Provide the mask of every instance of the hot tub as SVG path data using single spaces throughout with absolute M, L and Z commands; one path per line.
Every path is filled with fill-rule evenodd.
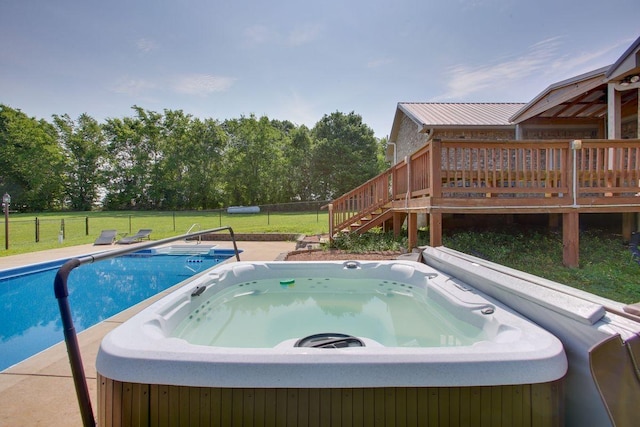
M 552 425 L 561 422 L 561 384 L 568 365 L 559 339 L 464 283 L 421 263 L 400 260 L 369 262 L 241 262 L 220 266 L 193 280 L 125 322 L 103 339 L 97 358 L 101 425 L 110 425 L 114 406 L 134 417 L 133 406 L 147 408 L 149 419 L 169 417 L 173 398 L 174 417 L 180 406 L 193 417 L 194 410 L 209 417 L 224 417 L 225 411 L 240 416 L 292 416 L 312 411 L 331 416 L 369 413 L 373 416 L 407 407 L 416 417 L 430 407 L 480 420 L 490 409 L 520 417 L 547 416 Z M 148 405 L 133 405 L 132 400 L 149 399 Z

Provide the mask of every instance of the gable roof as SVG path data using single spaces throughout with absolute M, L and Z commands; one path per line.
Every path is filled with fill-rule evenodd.
M 413 119 L 417 123 L 431 127 L 446 126 L 507 126 L 511 125 L 509 118 L 513 113 L 522 107 L 525 103 L 399 103 L 398 108 Z
M 610 80 L 619 77 L 624 77 L 625 74 L 631 72 L 640 67 L 640 36 L 636 40 L 608 70 L 606 73 L 606 78 Z
M 404 114 L 417 124 L 419 128 L 424 129 L 443 127 L 513 127 L 508 118 L 524 106 L 524 103 L 431 103 L 409 102 L 400 102 L 398 105 L 390 136 L 390 141 L 394 141 L 400 126 L 400 115 Z
M 606 96 L 605 72 L 610 68 L 608 66 L 555 83 L 549 86 L 510 118 L 511 122 L 518 123 L 536 116 L 559 117 L 600 117 L 607 112 Z

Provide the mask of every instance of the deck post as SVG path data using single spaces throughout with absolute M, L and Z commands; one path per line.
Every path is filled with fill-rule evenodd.
M 567 267 L 578 267 L 579 263 L 579 214 L 577 210 L 573 210 L 573 211 L 562 214 L 563 246 L 563 264 Z
M 411 252 L 413 248 L 417 247 L 418 228 L 417 213 L 415 212 L 410 212 L 407 219 L 408 239 L 408 251 Z
M 435 247 L 442 246 L 442 212 L 435 212 L 431 211 L 429 215 L 429 222 L 430 242 L 430 246 Z
M 429 161 L 429 173 L 430 177 L 429 184 L 429 193 L 431 197 L 441 198 L 442 194 L 442 170 L 441 172 L 442 164 L 442 148 L 441 141 L 435 139 L 430 142 L 431 150 Z
M 621 115 L 621 95 L 615 88 L 615 83 L 608 83 L 607 104 L 607 139 L 620 139 L 622 134 Z
M 621 94 L 616 89 L 614 83 L 608 83 L 607 106 L 607 121 L 608 139 L 620 139 L 622 134 L 622 117 Z M 609 171 L 613 170 L 618 161 L 616 151 L 613 147 L 608 149 L 608 159 L 607 163 Z M 610 178 L 607 178 L 607 187 L 613 187 L 614 185 Z M 604 197 L 612 197 L 614 193 L 607 192 Z
M 622 215 L 622 236 L 624 242 L 630 242 L 633 230 L 634 224 L 635 214 L 632 212 L 623 212 Z
M 395 237 L 399 236 L 400 235 L 402 231 L 402 227 L 404 220 L 406 216 L 406 213 L 402 212 L 394 212 L 393 215 L 393 233 Z

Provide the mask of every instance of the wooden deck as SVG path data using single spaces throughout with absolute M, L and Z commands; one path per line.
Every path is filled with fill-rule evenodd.
M 578 216 L 582 213 L 623 213 L 623 233 L 626 239 L 630 238 L 633 225 L 633 213 L 640 212 L 640 139 L 628 140 L 551 140 L 519 141 L 455 140 L 434 140 L 381 174 L 330 203 L 330 232 L 332 236 L 339 232 L 362 232 L 376 226 L 390 225 L 398 232 L 407 217 L 410 247 L 414 247 L 417 240 L 417 213 L 428 213 L 431 245 L 438 246 L 442 244 L 442 214 L 451 213 L 495 214 L 502 213 L 519 214 L 542 213 L 562 215 L 565 252 L 563 262 L 569 266 L 578 266 Z

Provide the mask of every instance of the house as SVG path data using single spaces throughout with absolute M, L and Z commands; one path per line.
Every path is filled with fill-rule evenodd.
M 551 223 L 562 224 L 564 249 L 563 262 L 569 266 L 578 266 L 579 216 L 586 213 L 614 213 L 622 215 L 622 233 L 627 241 L 637 226 L 637 216 L 640 211 L 640 137 L 638 94 L 640 90 L 640 37 L 613 64 L 551 85 L 528 103 L 398 103 L 386 153 L 393 167 L 330 203 L 330 232 L 362 232 L 379 225 L 398 232 L 406 222 L 410 247 L 417 242 L 418 216 L 424 215 L 429 226 L 431 246 L 442 245 L 443 215 L 468 214 L 492 215 L 547 214 Z
M 387 147 L 386 160 L 395 164 L 406 156 L 410 155 L 433 139 L 477 139 L 512 140 L 516 138 L 516 125 L 510 121 L 511 117 L 525 107 L 525 103 L 434 103 L 400 102 L 397 107 Z

